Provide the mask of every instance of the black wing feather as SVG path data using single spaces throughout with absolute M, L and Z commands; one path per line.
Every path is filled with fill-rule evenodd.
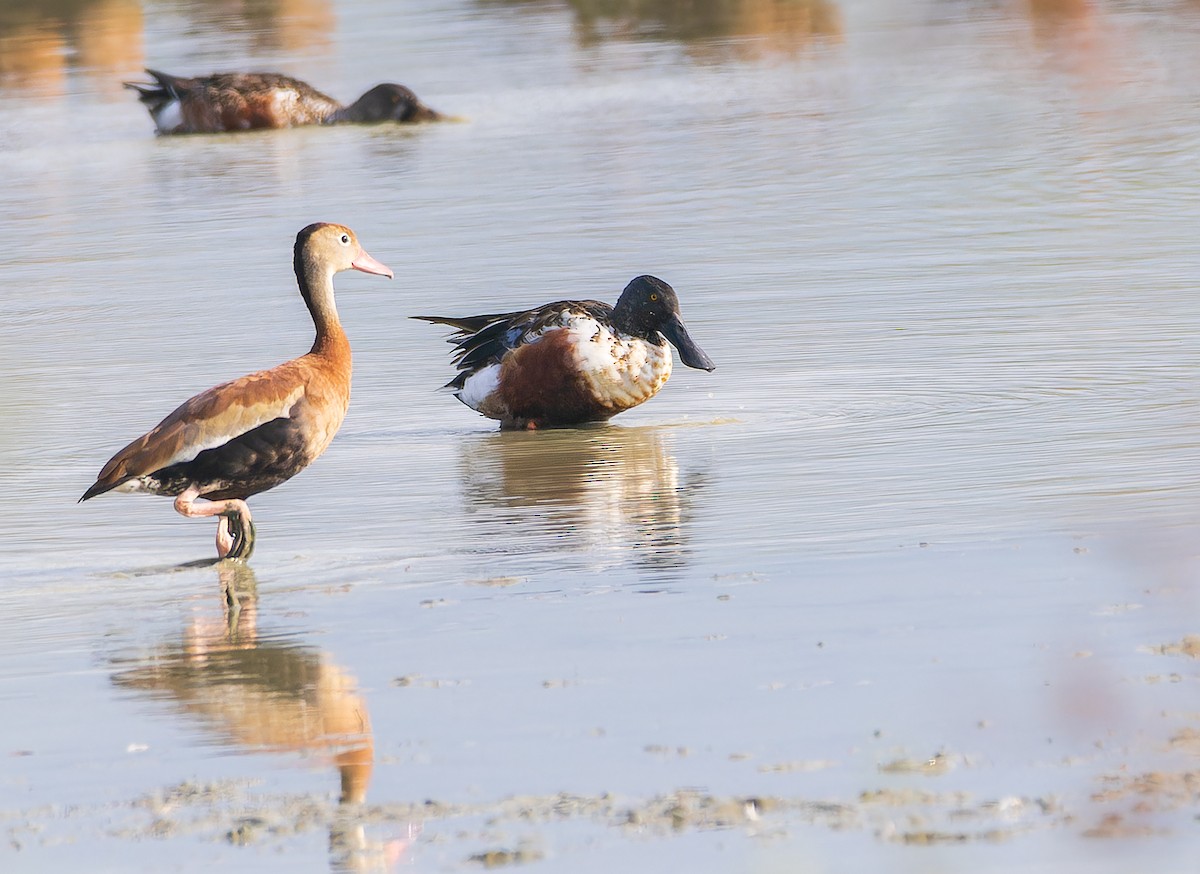
M 146 67 L 145 72 L 155 80 L 154 84 L 149 83 L 127 82 L 123 83 L 124 87 L 138 91 L 138 98 L 153 114 L 172 100 L 182 99 L 182 95 L 194 85 L 195 80 L 175 76 L 151 69 Z
M 445 387 L 462 389 L 466 379 L 479 370 L 500 362 L 507 353 L 523 344 L 526 336 L 531 333 L 535 334 L 557 320 L 564 311 L 583 312 L 603 322 L 611 318 L 612 308 L 609 304 L 592 300 L 563 300 L 529 310 L 462 317 L 416 316 L 412 318 L 455 328 L 448 341 L 455 346 L 453 361 L 460 373 Z

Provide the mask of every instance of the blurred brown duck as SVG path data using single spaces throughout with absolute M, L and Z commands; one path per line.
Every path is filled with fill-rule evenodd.
M 297 474 L 323 453 L 341 426 L 349 404 L 352 363 L 350 345 L 338 317 L 334 299 L 333 276 L 348 268 L 392 278 L 392 271 L 365 252 L 349 227 L 318 222 L 298 232 L 294 252 L 294 265 L 300 291 L 314 321 L 317 336 L 309 353 L 284 363 L 213 387 L 187 400 L 152 429 L 110 458 L 80 502 L 110 491 L 141 492 L 174 497 L 174 510 L 187 517 L 218 516 L 217 549 L 219 558 L 247 558 L 253 546 L 254 530 L 246 498 L 275 487 Z
M 220 73 L 201 77 L 187 78 L 147 69 L 154 83 L 126 82 L 125 87 L 136 90 L 161 134 L 212 133 L 258 129 L 350 123 L 413 122 L 442 120 L 446 117 L 423 104 L 410 89 L 402 85 L 388 83 L 375 86 L 350 105 L 345 106 L 302 81 L 278 73 Z

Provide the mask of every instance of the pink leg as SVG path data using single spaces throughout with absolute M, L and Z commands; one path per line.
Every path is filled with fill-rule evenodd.
M 235 517 L 239 520 L 240 529 L 252 537 L 251 513 L 245 501 L 240 499 L 231 499 L 220 501 L 208 501 L 198 504 L 194 503 L 199 497 L 199 488 L 192 486 L 175 498 L 174 507 L 177 512 L 189 518 L 219 516 L 216 544 L 219 558 L 224 558 L 232 551 L 233 539 L 230 533 L 230 518 Z
M 216 545 L 219 557 L 224 557 L 228 554 L 233 545 L 233 537 L 229 530 L 230 526 L 228 517 L 223 515 L 218 518 L 218 525 L 216 535 Z

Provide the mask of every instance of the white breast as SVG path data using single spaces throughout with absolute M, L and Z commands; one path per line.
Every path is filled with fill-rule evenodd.
M 602 403 L 617 410 L 624 410 L 642 403 L 655 395 L 670 376 L 672 369 L 672 358 L 669 346 L 650 342 L 623 334 L 589 317 L 578 314 L 568 314 L 563 321 L 572 335 L 572 346 L 576 353 L 579 372 L 596 398 Z

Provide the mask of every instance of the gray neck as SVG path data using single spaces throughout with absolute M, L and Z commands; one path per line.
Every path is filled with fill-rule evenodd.
M 297 265 L 297 276 L 303 297 L 313 319 L 316 335 L 313 351 L 323 346 L 331 334 L 341 334 L 340 321 L 334 300 L 333 273 L 312 263 Z

